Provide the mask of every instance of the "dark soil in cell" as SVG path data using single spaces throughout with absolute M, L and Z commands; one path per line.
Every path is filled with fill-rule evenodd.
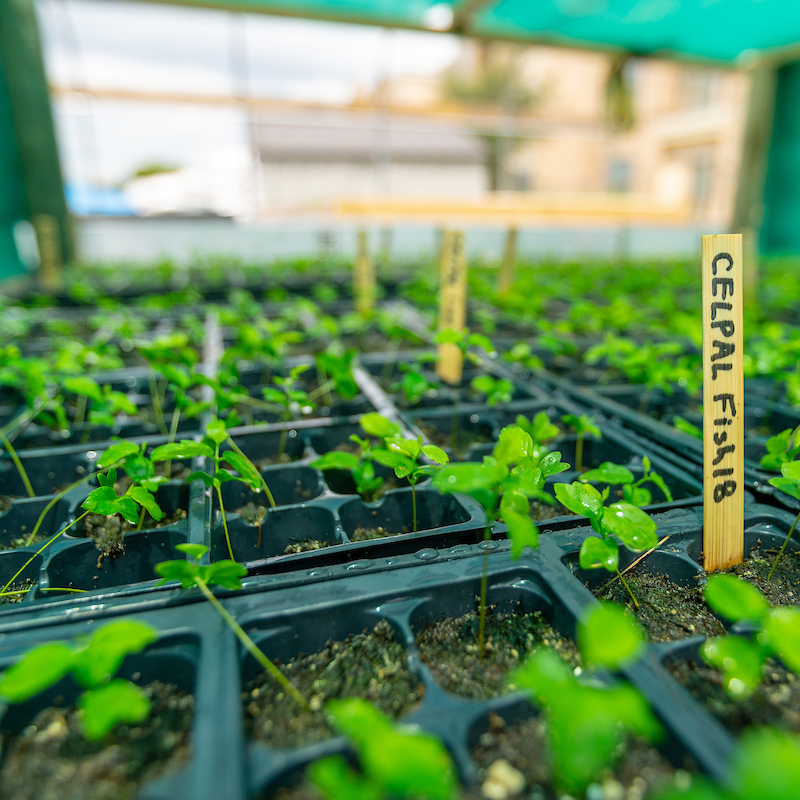
M 10 585 L 6 591 L 9 593 L 4 596 L 0 596 L 0 605 L 9 605 L 19 603 L 25 598 L 27 591 L 36 586 L 38 581 L 28 578 L 24 580 L 16 582 Z
M 488 611 L 486 621 L 486 657 L 480 658 L 478 644 L 479 616 L 475 611 L 460 617 L 447 617 L 431 625 L 417 635 L 417 642 L 421 656 L 440 686 L 456 694 L 475 699 L 483 699 L 504 693 L 506 674 L 521 664 L 529 653 L 541 646 L 552 646 L 565 660 L 574 665 L 579 663 L 579 655 L 573 642 L 553 629 L 540 612 L 520 614 Z
M 573 514 L 558 502 L 553 505 L 545 503 L 540 503 L 536 500 L 531 500 L 530 504 L 531 516 L 534 522 L 541 522 L 558 517 L 568 515 Z
M 625 605 L 636 617 L 646 630 L 650 641 L 671 641 L 697 635 L 714 636 L 725 634 L 724 626 L 708 607 L 698 586 L 687 587 L 676 584 L 667 576 L 659 573 L 653 573 L 637 568 L 623 575 L 639 604 L 638 612 L 634 609 L 630 596 L 619 579 L 611 578 L 599 587 L 592 590 L 598 598 Z
M 392 531 L 386 530 L 383 526 L 371 527 L 366 527 L 359 525 L 349 537 L 352 542 L 365 541 L 377 539 L 401 534 L 402 533 L 408 533 L 408 529 L 404 526 L 403 531 Z
M 744 579 L 759 589 L 767 598 L 772 605 L 800 605 L 800 552 L 787 549 L 781 558 L 770 581 L 766 579 L 777 555 L 779 548 L 762 549 L 760 539 L 756 546 L 750 551 L 749 556 L 743 563 L 735 566 L 726 571 Z
M 93 539 L 100 553 L 98 568 L 103 559 L 107 557 L 114 557 L 122 553 L 124 549 L 124 535 L 136 531 L 137 525 L 128 522 L 118 515 L 106 516 L 98 514 L 89 514 L 82 522 L 83 536 Z M 179 508 L 171 515 L 165 515 L 160 521 L 156 521 L 146 512 L 140 530 L 144 531 L 167 526 L 178 522 L 186 518 L 187 514 L 185 509 Z M 74 527 L 67 531 L 70 535 L 79 536 Z
M 262 524 L 266 518 L 269 509 L 262 505 L 257 505 L 255 502 L 251 501 L 243 506 L 235 510 L 248 525 L 255 526 Z
M 101 742 L 89 742 L 82 735 L 78 711 L 74 706 L 66 709 L 52 707 L 44 710 L 18 735 L 5 744 L 5 756 L 0 774 L 0 797 L 11 800 L 126 800 L 133 797 L 141 783 L 183 766 L 190 757 L 190 733 L 194 702 L 193 697 L 174 686 L 156 681 L 142 688 L 153 704 L 147 720 L 135 726 L 119 724 L 109 737 Z
M 247 733 L 254 738 L 276 747 L 297 747 L 324 740 L 334 735 L 322 709 L 328 698 L 362 697 L 390 716 L 397 718 L 411 710 L 421 698 L 422 688 L 407 667 L 405 649 L 395 640 L 393 628 L 383 619 L 373 630 L 349 637 L 345 642 L 330 642 L 320 651 L 311 655 L 300 655 L 284 665 L 279 664 L 280 669 L 309 702 L 310 710 L 302 710 L 265 671 L 248 684 L 242 695 Z
M 285 451 L 280 457 L 265 457 L 258 459 L 250 459 L 256 468 L 260 470 L 265 467 L 287 464 L 300 459 L 304 456 L 302 450 L 294 457 Z
M 675 678 L 688 689 L 690 693 L 721 721 L 726 728 L 734 733 L 739 733 L 749 726 L 775 725 L 787 728 L 796 733 L 800 731 L 800 678 L 787 670 L 774 659 L 769 659 L 764 666 L 764 679 L 759 687 L 752 695 L 743 699 L 733 699 L 724 689 L 721 672 L 693 659 L 685 658 L 668 663 L 667 667 Z
M 324 548 L 330 545 L 330 543 L 325 541 L 313 539 L 303 539 L 302 541 L 290 543 L 286 547 L 283 554 L 292 554 L 317 550 Z
M 478 778 L 479 786 L 463 793 L 462 800 L 486 800 L 512 781 L 524 778 L 525 788 L 516 796 L 550 800 L 567 797 L 554 788 L 549 763 L 546 722 L 540 715 L 509 724 L 498 715 L 491 714 L 489 727 L 472 750 L 472 756 L 479 768 Z M 601 800 L 624 800 L 649 796 L 651 787 L 673 784 L 676 770 L 660 752 L 641 740 L 630 738 L 621 745 L 617 766 L 599 777 L 586 795 Z
M 0 543 L 0 551 L 12 550 L 29 545 L 28 544 L 28 538 L 29 534 L 25 532 L 25 526 L 23 526 L 19 529 L 22 535 L 17 538 L 12 539 L 7 543 Z M 44 534 L 38 533 L 30 543 L 31 545 L 43 543 L 49 537 Z
M 444 449 L 448 449 L 459 454 L 466 454 L 472 446 L 483 444 L 492 443 L 495 439 L 490 435 L 481 431 L 467 430 L 458 428 L 455 446 L 453 446 L 451 431 L 444 432 L 432 425 L 427 424 L 423 421 L 417 420 L 418 426 L 430 442 Z

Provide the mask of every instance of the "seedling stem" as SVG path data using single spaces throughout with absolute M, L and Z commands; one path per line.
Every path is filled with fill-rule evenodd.
M 72 522 L 65 527 L 50 539 L 30 557 L 3 587 L 0 591 L 0 594 L 6 592 L 13 583 L 19 576 L 35 559 L 39 555 L 52 543 L 57 539 L 71 527 L 87 516 L 90 512 L 87 510 Z
M 768 575 L 767 580 L 771 580 L 779 561 L 784 552 L 800 519 L 800 513 L 798 513 L 775 559 Z
M 0 430 L 0 442 L 8 452 L 22 480 L 29 497 L 34 498 L 35 494 L 26 471 L 18 455 L 2 430 Z
M 221 604 L 210 590 L 204 580 L 198 576 L 194 576 L 194 581 L 205 597 L 219 613 L 248 651 L 271 675 L 295 701 L 299 703 L 304 709 L 308 709 L 308 704 L 305 699 L 280 671 L 264 654 Z

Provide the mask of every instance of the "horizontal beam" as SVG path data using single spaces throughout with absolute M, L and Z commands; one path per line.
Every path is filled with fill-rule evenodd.
M 558 223 L 584 222 L 593 225 L 620 225 L 640 223 L 673 225 L 687 223 L 689 216 L 686 206 L 667 206 L 648 195 L 605 193 L 530 193 L 526 194 L 500 193 L 473 200 L 461 200 L 448 198 L 357 198 L 340 200 L 337 209 L 340 216 L 376 220 L 384 222 L 415 220 L 443 223 L 462 222 L 507 225 L 539 222 Z

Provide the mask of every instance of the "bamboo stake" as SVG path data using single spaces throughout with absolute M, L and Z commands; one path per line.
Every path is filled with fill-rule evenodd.
M 358 251 L 354 271 L 354 293 L 356 301 L 356 308 L 359 314 L 367 316 L 371 314 L 374 307 L 375 293 L 375 276 L 374 265 L 369 256 L 368 250 L 367 233 L 366 229 L 359 229 L 358 234 Z
M 514 272 L 514 265 L 516 257 L 517 233 L 517 228 L 514 226 L 510 226 L 507 232 L 503 259 L 498 286 L 498 291 L 504 294 L 509 292 L 513 284 Z
M 466 323 L 467 269 L 463 231 L 445 231 L 443 238 L 440 280 L 439 313 L 439 330 L 449 329 L 460 331 L 464 329 Z M 452 385 L 460 385 L 463 368 L 463 355 L 458 345 L 451 343 L 443 343 L 438 346 L 437 374 L 446 382 Z
M 703 360 L 704 382 L 703 398 L 704 484 L 704 531 L 703 538 L 704 568 L 709 572 L 743 562 L 744 495 L 743 354 L 743 299 L 742 234 L 703 236 L 702 284 L 703 288 Z

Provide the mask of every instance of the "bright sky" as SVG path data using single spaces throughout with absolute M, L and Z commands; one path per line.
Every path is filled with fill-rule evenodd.
M 244 74 L 252 96 L 338 103 L 348 102 L 360 90 L 370 90 L 382 76 L 435 75 L 453 62 L 461 48 L 456 36 L 381 29 L 152 4 L 86 0 L 37 0 L 48 78 L 55 85 L 212 95 L 229 94 L 240 89 Z M 246 144 L 242 115 L 233 108 L 93 101 L 81 95 L 61 98 L 55 102 L 56 120 L 67 180 L 101 179 L 104 183 L 121 181 L 141 164 L 157 161 L 185 166 Z

